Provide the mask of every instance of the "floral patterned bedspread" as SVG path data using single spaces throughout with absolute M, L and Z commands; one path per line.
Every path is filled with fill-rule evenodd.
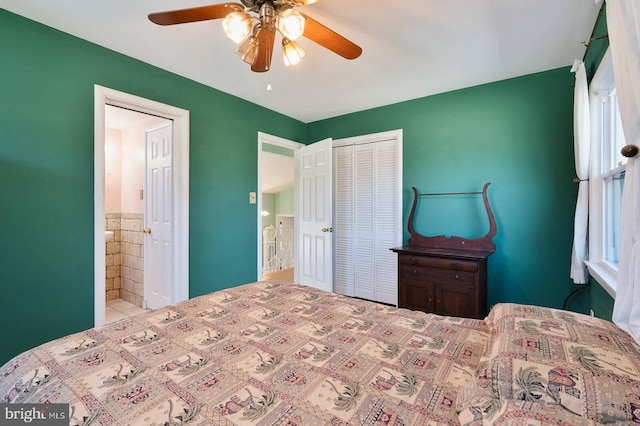
M 396 308 L 277 281 L 267 281 L 240 286 L 206 295 L 105 326 L 75 334 L 50 342 L 19 355 L 0 368 L 0 403 L 69 403 L 72 415 L 70 424 L 99 425 L 254 425 L 371 425 L 460 424 L 454 405 L 461 387 L 474 380 L 479 361 L 488 344 L 489 332 L 485 321 L 444 317 Z
M 512 304 L 496 304 L 484 320 L 491 334 L 487 352 L 481 358 L 474 380 L 459 391 L 457 405 L 462 425 L 522 426 L 571 425 L 640 425 L 640 348 L 630 335 L 609 321 L 563 310 L 537 306 Z

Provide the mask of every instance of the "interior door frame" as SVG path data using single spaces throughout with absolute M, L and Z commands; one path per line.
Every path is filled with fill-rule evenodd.
M 173 139 L 174 147 L 173 164 L 174 172 L 172 178 L 173 194 L 172 198 L 174 246 L 173 252 L 174 266 L 172 274 L 173 289 L 172 293 L 173 303 L 188 299 L 189 295 L 189 111 L 94 84 L 94 327 L 104 325 L 106 308 L 105 291 L 105 256 L 106 252 L 105 239 L 105 105 L 112 105 L 173 120 Z
M 262 278 L 262 257 L 263 253 L 262 248 L 262 216 L 261 212 L 262 202 L 262 186 L 261 182 L 262 178 L 262 144 L 264 143 L 294 150 L 296 150 L 306 145 L 301 143 L 268 134 L 262 132 L 258 132 L 258 140 L 257 147 L 258 151 L 257 172 L 257 244 L 258 248 L 257 253 L 257 279 L 259 282 Z M 295 237 L 294 239 L 294 281 L 297 273 L 297 257 L 295 254 Z M 294 205 L 296 205 L 297 189 L 296 179 L 294 177 Z M 296 221 L 294 221 L 294 235 L 297 235 Z M 297 169 L 294 174 L 297 176 Z

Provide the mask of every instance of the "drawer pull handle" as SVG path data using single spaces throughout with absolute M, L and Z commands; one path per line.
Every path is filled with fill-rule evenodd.
M 411 272 L 411 274 L 415 276 L 419 275 L 418 271 L 416 269 L 412 269 Z
M 460 281 L 461 281 L 461 278 L 459 274 L 456 274 L 455 276 L 455 280 Z
M 433 298 L 429 298 L 428 300 L 429 302 L 433 302 Z
M 410 257 L 409 259 L 409 263 L 413 265 L 415 265 L 419 262 L 418 261 L 416 257 Z

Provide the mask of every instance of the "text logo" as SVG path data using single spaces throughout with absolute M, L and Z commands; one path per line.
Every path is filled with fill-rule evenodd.
M 43 426 L 67 426 L 69 423 L 69 404 L 0 404 L 0 426 L 30 425 Z

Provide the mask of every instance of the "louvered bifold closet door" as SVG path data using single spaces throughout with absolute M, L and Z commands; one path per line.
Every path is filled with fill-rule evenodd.
M 353 236 L 354 200 L 353 194 L 354 190 L 353 167 L 354 150 L 352 145 L 340 147 L 334 147 L 334 214 L 334 236 L 335 240 L 334 253 L 334 292 L 350 296 L 354 296 L 353 266 L 354 258 Z
M 375 291 L 376 281 L 374 265 L 375 257 L 375 218 L 376 214 L 375 195 L 375 144 L 355 145 L 354 196 L 355 200 L 354 223 L 354 278 L 355 296 L 375 301 Z
M 397 305 L 397 262 L 396 255 L 388 249 L 398 245 L 401 240 L 401 231 L 399 216 L 401 212 L 398 143 L 396 139 L 337 147 L 334 148 L 334 199 L 335 249 L 334 290 L 338 293 Z
M 375 272 L 375 296 L 374 300 L 386 303 L 397 304 L 398 293 L 397 278 L 397 255 L 389 249 L 396 246 L 401 239 L 401 230 L 398 225 L 400 221 L 401 204 L 398 178 L 399 164 L 397 140 L 391 140 L 372 144 L 374 151 L 374 203 L 375 209 L 374 224 L 374 239 L 373 268 Z

